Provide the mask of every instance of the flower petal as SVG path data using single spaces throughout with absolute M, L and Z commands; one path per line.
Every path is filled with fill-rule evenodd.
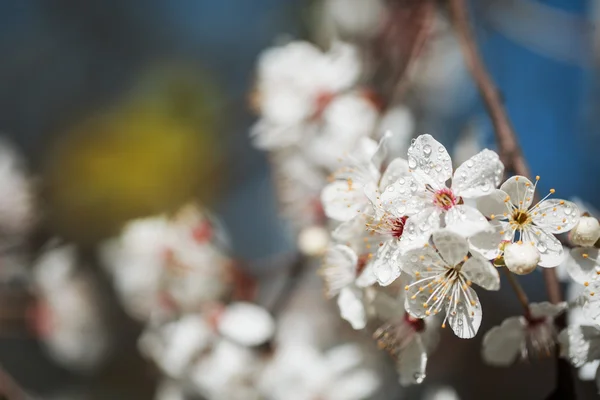
M 470 339 L 476 335 L 481 324 L 482 316 L 481 304 L 476 293 L 471 287 L 467 287 L 465 291 L 468 295 L 468 297 L 462 293 L 461 299 L 447 310 L 448 321 L 453 331 L 459 338 Z
M 560 264 L 561 264 L 565 256 L 562 244 L 560 242 L 554 235 L 545 231 L 544 229 L 535 226 L 525 230 L 522 240 L 532 242 L 537 248 L 540 253 L 540 260 L 539 265 L 548 268 L 555 267 Z
M 479 254 L 473 253 L 471 257 L 463 264 L 461 272 L 466 278 L 481 287 L 487 290 L 499 290 L 500 286 L 500 278 L 497 269 L 493 266 L 491 262 Z
M 534 195 L 534 186 L 530 180 L 523 176 L 513 176 L 503 183 L 500 188 L 502 191 L 506 192 L 509 197 L 512 204 L 523 209 L 528 209 L 532 203 Z
M 478 210 L 473 207 L 464 204 L 462 205 L 457 205 L 448 210 L 445 214 L 445 221 L 447 229 L 452 231 L 465 237 L 469 237 L 474 235 L 491 227 L 487 220 Z
M 596 281 L 590 283 L 584 290 L 582 295 L 583 299 L 583 303 L 582 308 L 585 317 L 592 320 L 598 324 L 600 324 L 600 281 Z
M 264 343 L 270 339 L 275 331 L 275 323 L 271 315 L 263 308 L 251 303 L 237 302 L 229 305 L 225 310 L 219 319 L 218 326 L 219 333 L 233 341 L 244 346 L 256 346 Z
M 509 211 L 505 202 L 506 197 L 508 196 L 507 193 L 499 189 L 495 189 L 497 190 L 492 191 L 489 195 L 477 198 L 477 209 L 484 215 L 490 219 L 492 216 L 501 217 Z
M 566 310 L 566 303 L 562 302 L 558 304 L 554 304 L 549 302 L 541 302 L 539 303 L 530 303 L 530 310 L 532 317 L 536 318 L 555 317 L 561 313 Z
M 420 186 L 413 176 L 402 176 L 387 187 L 381 192 L 379 204 L 374 203 L 374 207 L 382 208 L 397 216 L 401 216 L 405 215 L 410 216 L 418 213 L 432 203 L 426 196 L 425 188 Z
M 442 229 L 433 233 L 432 236 L 433 243 L 442 258 L 448 266 L 455 266 L 463 261 L 468 252 L 469 248 L 467 240 L 461 236 L 447 229 Z
M 565 263 L 566 270 L 570 277 L 576 282 L 580 284 L 585 284 L 586 282 L 590 282 L 600 278 L 600 266 L 597 260 L 600 255 L 600 251 L 598 249 L 590 248 L 576 248 L 571 250 L 570 254 Z
M 411 145 L 408 151 L 408 161 L 409 167 L 413 172 L 413 176 L 424 186 L 428 184 L 435 188 L 440 188 L 445 186 L 445 182 L 452 176 L 452 166 L 451 159 L 445 147 L 430 135 L 426 134 L 416 138 Z
M 484 361 L 491 365 L 498 366 L 509 366 L 513 364 L 520 355 L 522 346 L 525 344 L 525 327 L 521 317 L 510 317 L 503 321 L 501 325 L 493 327 L 484 335 L 482 347 L 482 354 Z
M 468 239 L 471 248 L 479 253 L 487 259 L 491 260 L 497 257 L 500 253 L 500 245 L 505 236 L 500 233 L 504 230 L 504 226 L 496 221 L 492 221 L 489 228 L 472 236 Z
M 426 376 L 427 354 L 425 347 L 419 335 L 415 335 L 414 339 L 399 353 L 396 368 L 399 375 L 400 383 L 401 385 L 406 386 L 413 384 L 418 384 L 422 383 Z
M 347 221 L 355 217 L 361 211 L 362 211 L 367 203 L 367 198 L 363 192 L 362 187 L 354 185 L 346 181 L 336 181 L 326 185 L 321 194 L 321 200 L 325 213 L 329 218 L 341 221 Z
M 504 166 L 495 152 L 487 149 L 484 149 L 459 166 L 453 175 L 452 188 L 455 194 L 467 198 L 479 197 L 488 194 L 499 185 L 502 179 L 504 171 Z
M 440 228 L 440 218 L 441 212 L 438 208 L 430 207 L 423 210 L 416 215 L 408 218 L 406 222 L 400 243 L 400 247 L 402 252 L 421 247 L 426 244 L 429 240 L 431 233 Z
M 337 295 L 341 289 L 353 283 L 356 277 L 356 273 L 358 257 L 352 249 L 344 245 L 336 245 L 328 249 L 325 255 L 322 267 L 319 272 L 323 279 L 325 284 L 327 296 L 331 298 Z
M 387 241 L 382 247 L 380 247 L 377 253 L 375 261 L 373 263 L 373 273 L 381 286 L 386 286 L 394 282 L 400 275 L 401 271 L 396 259 L 397 248 Z
M 400 257 L 399 263 L 403 271 L 413 277 L 419 275 L 424 277 L 428 277 L 432 274 L 437 274 L 444 270 L 447 264 L 432 247 L 428 246 L 409 251 Z
M 533 213 L 532 218 L 533 222 L 538 226 L 543 228 L 547 231 L 555 234 L 567 232 L 577 225 L 580 213 L 578 208 L 574 203 L 558 199 L 551 199 L 541 202 L 532 209 Z
M 368 287 L 374 285 L 377 281 L 376 277 L 373 270 L 373 262 L 368 262 L 363 270 L 360 274 L 356 279 L 355 284 L 359 287 L 363 288 Z
M 342 318 L 349 322 L 353 329 L 358 330 L 362 329 L 366 326 L 367 320 L 367 313 L 363 301 L 363 294 L 360 289 L 350 286 L 341 290 L 337 301 L 340 312 Z
M 381 177 L 379 185 L 380 190 L 383 191 L 390 185 L 394 183 L 401 177 L 408 177 L 409 173 L 408 162 L 404 159 L 400 158 L 396 158 L 392 160 Z

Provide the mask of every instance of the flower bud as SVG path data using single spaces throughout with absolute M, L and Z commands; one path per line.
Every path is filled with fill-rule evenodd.
M 571 242 L 575 245 L 585 247 L 592 247 L 600 237 L 600 224 L 596 218 L 588 216 L 582 216 L 580 219 L 578 224 L 571 230 L 569 238 Z
M 540 255 L 538 249 L 532 244 L 519 242 L 517 243 L 511 243 L 507 245 L 504 250 L 504 261 L 507 268 L 512 272 L 516 274 L 523 275 L 528 274 L 535 270 L 540 260 Z

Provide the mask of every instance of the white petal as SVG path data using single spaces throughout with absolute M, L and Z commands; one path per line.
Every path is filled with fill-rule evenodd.
M 332 383 L 323 397 L 328 400 L 361 400 L 371 398 L 380 386 L 381 382 L 377 374 L 373 371 L 365 369 L 355 369 L 344 374 L 333 382 Z
M 432 232 L 439 229 L 440 225 L 440 217 L 441 211 L 436 208 L 430 207 L 423 210 L 416 215 L 408 218 L 401 238 L 400 247 L 403 252 L 412 249 L 421 247 L 428 242 Z
M 457 304 L 449 306 L 452 307 L 447 310 L 448 316 L 448 321 L 453 331 L 459 338 L 468 339 L 474 337 L 477 333 L 482 321 L 482 313 L 481 306 L 477 294 L 470 286 L 465 290 L 468 294 L 469 298 L 463 295 Z M 474 306 L 469 302 L 474 301 Z
M 434 139 L 431 135 L 425 134 L 416 138 L 411 145 L 408 151 L 408 159 L 409 167 L 413 172 L 413 174 L 423 185 L 428 184 L 437 189 L 445 186 L 445 182 L 452 176 L 452 166 L 451 159 L 447 151 L 443 145 Z
M 425 277 L 429 276 L 429 274 L 437 274 L 444 270 L 447 264 L 446 261 L 441 258 L 437 251 L 430 246 L 420 248 L 411 250 L 402 255 L 399 261 L 400 266 L 404 272 L 414 277 L 418 275 Z
M 522 346 L 525 344 L 525 327 L 521 317 L 511 317 L 502 322 L 501 326 L 496 326 L 490 329 L 484 336 L 482 347 L 482 354 L 484 359 L 488 364 L 496 366 L 508 366 L 512 365 L 520 354 Z
M 474 253 L 462 266 L 461 273 L 469 280 L 481 287 L 487 290 L 499 290 L 500 286 L 500 278 L 497 269 L 493 266 L 491 262 L 478 254 Z
M 447 265 L 451 266 L 455 266 L 463 261 L 468 252 L 469 248 L 467 240 L 461 236 L 447 229 L 441 229 L 443 230 L 435 231 L 432 235 L 432 239 L 435 246 L 440 255 Z
M 532 209 L 533 213 L 532 218 L 533 222 L 538 226 L 543 228 L 547 231 L 553 233 L 564 233 L 572 229 L 579 221 L 580 212 L 577 206 L 572 202 L 556 199 L 548 199 L 538 204 Z
M 363 295 L 360 289 L 353 287 L 347 287 L 342 289 L 337 301 L 340 312 L 342 318 L 349 322 L 354 329 L 359 330 L 365 328 L 367 321 L 367 315 L 363 301 Z
M 446 211 L 445 218 L 446 228 L 465 237 L 469 237 L 484 230 L 488 229 L 490 225 L 487 220 L 478 210 L 473 207 L 464 204 L 462 205 L 457 205 Z
M 380 190 L 384 191 L 388 186 L 394 183 L 401 177 L 408 177 L 409 173 L 408 162 L 401 158 L 396 158 L 391 161 L 381 178 L 379 186 Z
M 264 343 L 271 338 L 275 330 L 275 324 L 273 319 L 269 313 L 264 309 L 254 304 L 241 302 L 230 304 L 225 310 L 219 321 L 218 329 L 221 334 L 239 344 L 246 346 L 256 346 Z
M 321 200 L 325 213 L 329 218 L 341 221 L 347 221 L 357 216 L 358 213 L 363 210 L 367 203 L 367 199 L 361 187 L 345 181 L 336 181 L 326 185 L 321 194 Z
M 358 257 L 352 249 L 344 245 L 337 245 L 328 249 L 325 255 L 320 274 L 323 278 L 325 282 L 327 297 L 333 297 L 338 294 L 341 289 L 353 283 L 356 277 L 356 273 Z
M 541 228 L 533 226 L 527 229 L 524 233 L 522 240 L 525 242 L 532 242 L 537 248 L 540 253 L 540 260 L 539 265 L 548 268 L 555 267 L 560 264 L 561 264 L 565 256 L 562 244 L 560 242 L 554 235 Z
M 399 353 L 396 365 L 401 385 L 406 386 L 413 384 L 418 384 L 422 383 L 426 376 L 427 356 L 426 350 L 419 335 L 415 335 L 415 338 Z
M 388 186 L 381 192 L 379 207 L 384 209 L 398 216 L 406 215 L 410 216 L 418 213 L 428 206 L 432 204 L 425 194 L 425 188 L 420 186 L 413 176 L 403 176 Z
M 600 324 L 600 282 L 591 282 L 583 291 L 583 296 L 584 302 L 582 307 L 585 317 L 593 321 L 598 324 Z
M 492 191 L 489 195 L 477 198 L 477 208 L 481 213 L 487 217 L 491 217 L 492 215 L 500 217 L 505 213 L 509 211 L 505 202 L 506 197 L 508 196 L 507 193 L 499 189 L 497 189 Z
M 500 245 L 503 239 L 503 235 L 499 233 L 504 230 L 503 226 L 495 221 L 492 221 L 489 228 L 474 235 L 469 238 L 469 243 L 471 248 L 476 251 L 489 260 L 496 258 L 500 253 Z
M 489 193 L 499 185 L 502 179 L 504 171 L 504 167 L 497 154 L 493 151 L 486 149 L 475 155 L 458 167 L 454 174 L 452 184 L 452 188 L 456 195 L 468 198 L 483 196 Z
M 555 317 L 561 313 L 566 310 L 566 303 L 563 302 L 558 304 L 553 304 L 549 302 L 542 302 L 538 303 L 530 303 L 530 311 L 533 318 Z
M 389 242 L 387 242 L 378 250 L 375 261 L 373 261 L 373 273 L 381 286 L 386 286 L 394 282 L 399 277 L 401 272 L 397 260 L 397 249 Z
M 599 260 L 600 252 L 598 249 L 590 248 L 576 248 L 571 250 L 570 255 L 572 256 L 567 258 L 565 265 L 567 272 L 572 279 L 579 284 L 583 284 L 586 282 L 590 282 L 600 278 L 600 266 L 596 260 Z M 585 253 L 586 257 L 583 256 Z
M 509 197 L 512 204 L 523 209 L 528 209 L 532 203 L 534 195 L 534 186 L 530 180 L 523 176 L 513 176 L 503 183 L 500 188 L 502 191 L 506 192 Z
M 305 129 L 303 125 L 283 125 L 274 123 L 265 119 L 260 119 L 251 129 L 250 135 L 252 139 L 253 145 L 260 149 L 265 150 L 278 149 L 289 146 L 299 141 Z
M 380 139 L 375 150 L 370 158 L 370 164 L 372 164 L 377 171 L 380 171 L 383 164 L 387 157 L 388 151 L 389 143 L 393 135 L 386 133 Z
M 367 287 L 374 285 L 377 281 L 376 277 L 373 270 L 373 262 L 368 262 L 365 267 L 361 273 L 356 279 L 355 283 L 357 286 L 362 288 Z

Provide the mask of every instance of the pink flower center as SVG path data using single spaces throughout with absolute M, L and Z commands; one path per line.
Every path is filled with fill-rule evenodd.
M 318 94 L 315 99 L 315 105 L 313 117 L 315 119 L 319 119 L 322 117 L 323 113 L 328 106 L 335 97 L 334 93 L 325 91 Z
M 407 216 L 401 216 L 403 217 L 390 219 L 388 223 L 389 223 L 391 230 L 391 235 L 397 239 L 400 239 L 402 235 L 404 230 L 405 224 L 408 218 Z
M 202 221 L 202 222 L 192 229 L 192 235 L 195 241 L 200 244 L 205 243 L 211 240 L 213 234 L 213 230 L 210 222 L 206 221 Z
M 424 331 L 425 327 L 425 324 L 423 319 L 415 318 L 410 315 L 406 312 L 404 316 L 406 322 L 410 325 L 413 330 L 418 333 Z
M 457 204 L 457 199 L 450 188 L 444 188 L 434 193 L 434 204 L 444 210 L 448 210 Z

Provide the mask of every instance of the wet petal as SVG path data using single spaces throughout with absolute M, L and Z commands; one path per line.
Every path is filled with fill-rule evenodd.
M 474 337 L 477 333 L 482 321 L 482 313 L 481 306 L 477 294 L 471 287 L 467 287 L 465 291 L 468 295 L 468 297 L 463 294 L 459 302 L 448 306 L 451 307 L 447 310 L 448 316 L 448 322 L 454 332 L 459 338 L 468 339 Z
M 534 195 L 534 186 L 530 180 L 523 176 L 513 176 L 503 183 L 500 188 L 502 191 L 506 192 L 509 197 L 512 204 L 522 209 L 528 209 L 532 203 Z
M 500 286 L 500 278 L 497 270 L 489 260 L 478 254 L 473 254 L 464 264 L 461 270 L 462 274 L 469 280 L 481 287 L 487 290 L 499 290 Z
M 530 303 L 530 309 L 532 317 L 536 318 L 555 317 L 561 313 L 566 310 L 566 303 L 562 302 L 558 304 L 554 304 L 549 302 L 541 302 L 539 303 Z
M 418 275 L 425 277 L 442 272 L 445 268 L 446 263 L 432 247 L 428 246 L 426 247 L 411 250 L 406 253 L 400 258 L 399 263 L 404 272 L 414 277 Z
M 440 255 L 447 265 L 451 266 L 455 266 L 463 261 L 469 250 L 468 242 L 461 236 L 447 229 L 443 229 L 435 232 L 432 235 L 432 239 L 435 246 Z
M 502 179 L 504 171 L 504 167 L 497 154 L 493 151 L 486 149 L 475 155 L 458 167 L 454 174 L 452 184 L 452 188 L 457 195 L 468 198 L 483 196 L 489 193 L 499 185 Z
M 520 355 L 522 346 L 525 344 L 525 328 L 521 317 L 511 317 L 502 322 L 501 326 L 496 326 L 490 329 L 484 336 L 482 347 L 482 354 L 483 358 L 488 364 L 496 366 L 509 366 L 513 364 Z
M 477 198 L 477 209 L 484 215 L 489 218 L 493 215 L 493 216 L 502 218 L 504 213 L 508 213 L 508 209 L 505 200 L 508 195 L 502 190 L 497 189 L 492 191 L 489 195 Z
M 440 218 L 441 210 L 431 207 L 423 210 L 416 215 L 408 218 L 401 238 L 400 247 L 402 252 L 421 247 L 428 242 L 432 232 L 440 228 Z
M 357 286 L 362 288 L 367 287 L 374 285 L 377 281 L 376 277 L 373 270 L 373 263 L 369 261 L 361 273 L 356 279 L 355 283 Z
M 361 186 L 357 186 L 347 181 L 336 181 L 326 185 L 321 194 L 321 200 L 325 213 L 329 218 L 341 221 L 347 221 L 357 216 L 358 213 L 364 209 L 367 203 L 367 199 Z
M 397 248 L 389 242 L 386 242 L 379 250 L 376 255 L 375 260 L 373 263 L 373 273 L 380 285 L 387 286 L 396 280 L 400 275 L 401 271 L 397 261 Z
M 385 171 L 381 178 L 379 186 L 380 190 L 384 190 L 390 185 L 394 183 L 401 177 L 409 177 L 409 172 L 408 163 L 405 159 L 399 158 L 395 158 L 388 166 Z
M 489 228 L 474 235 L 469 238 L 469 243 L 471 248 L 479 253 L 484 257 L 491 260 L 497 257 L 500 253 L 500 245 L 505 235 L 501 234 L 505 229 L 504 225 L 493 220 Z
M 419 335 L 415 335 L 415 337 L 399 354 L 396 366 L 401 385 L 405 386 L 422 383 L 426 376 L 427 356 L 426 350 Z
M 341 316 L 345 320 L 349 322 L 353 329 L 358 330 L 362 329 L 366 326 L 367 320 L 367 313 L 363 301 L 363 294 L 360 289 L 353 287 L 347 287 L 342 289 L 340 293 L 337 301 Z
M 561 264 L 565 256 L 563 247 L 559 240 L 552 234 L 539 227 L 533 226 L 525 231 L 522 240 L 532 242 L 537 248 L 540 254 L 540 260 L 539 265 L 548 268 L 555 267 L 560 264 Z
M 473 207 L 464 204 L 462 205 L 457 205 L 453 207 L 445 213 L 446 228 L 465 237 L 469 237 L 474 235 L 489 228 L 490 225 L 487 220 L 478 210 Z
M 416 179 L 424 186 L 428 184 L 437 189 L 445 186 L 445 182 L 452 176 L 452 166 L 451 159 L 447 151 L 443 145 L 434 139 L 431 135 L 426 134 L 418 137 L 414 140 L 408 151 L 408 164 Z
M 579 217 L 580 213 L 578 207 L 572 202 L 556 199 L 551 199 L 541 202 L 532 209 L 533 213 L 532 218 L 533 222 L 538 226 L 552 233 L 563 233 L 572 229 L 579 221 Z
M 597 260 L 599 259 L 600 253 L 599 249 L 589 248 L 576 248 L 571 250 L 570 254 L 571 256 L 566 260 L 565 265 L 567 272 L 572 279 L 577 283 L 582 284 L 596 280 L 600 278 L 600 266 Z
M 432 204 L 430 199 L 426 196 L 424 187 L 421 187 L 414 178 L 413 176 L 402 176 L 384 189 L 380 196 L 380 202 L 376 206 L 384 209 L 395 215 L 400 216 L 406 215 L 410 216 L 418 213 L 426 207 Z
M 324 280 L 327 296 L 331 298 L 337 295 L 341 289 L 353 283 L 356 277 L 356 271 L 358 260 L 356 253 L 350 248 L 344 245 L 336 245 L 328 249 L 325 255 L 322 268 L 319 271 Z

